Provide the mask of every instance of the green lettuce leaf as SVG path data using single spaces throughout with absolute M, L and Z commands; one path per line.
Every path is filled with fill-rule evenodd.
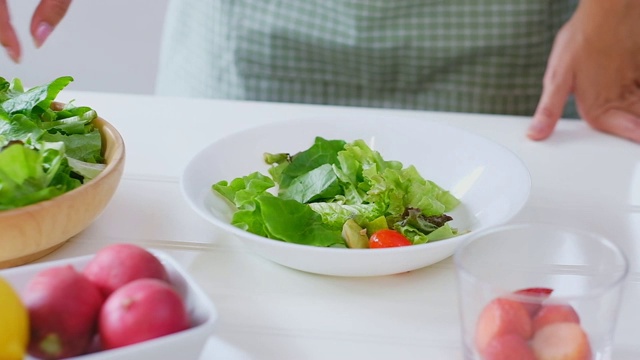
M 59 156 L 59 151 L 52 148 L 41 152 L 19 144 L 12 144 L 0 152 L 0 210 L 5 210 L 23 206 L 50 199 L 63 193 L 80 186 L 80 181 L 72 178 L 60 171 L 68 166 L 65 160 Z
M 317 246 L 346 246 L 341 237 L 342 227 L 347 220 L 352 219 L 362 228 L 373 222 L 381 222 L 401 232 L 415 244 L 443 239 L 456 235 L 457 231 L 446 223 L 452 218 L 444 214 L 459 205 L 459 200 L 433 182 L 423 178 L 413 166 L 404 167 L 401 162 L 384 160 L 380 153 L 372 149 L 361 139 L 348 143 L 342 140 L 327 140 L 316 136 L 312 147 L 293 155 L 286 153 L 264 153 L 264 161 L 271 165 L 268 176 L 255 173 L 234 179 L 229 183 L 222 181 L 213 185 L 213 191 L 229 200 L 237 209 L 232 220 L 232 224 L 248 231 L 274 239 Z M 277 197 L 265 191 L 277 186 Z
M 349 205 L 336 202 L 316 202 L 308 204 L 310 208 L 322 217 L 322 222 L 333 228 L 342 229 L 343 224 L 349 219 L 353 219 L 359 224 L 364 224 L 379 217 L 384 213 L 384 209 L 376 204 L 357 204 Z
M 105 167 L 102 152 L 102 140 L 99 130 L 92 124 L 97 115 L 90 107 L 77 107 L 71 103 L 65 105 L 64 109 L 50 109 L 57 95 L 74 79 L 68 76 L 56 79 L 48 84 L 34 87 L 25 91 L 19 78 L 10 82 L 0 77 L 0 159 L 0 209 L 10 209 L 49 199 L 71 190 L 98 175 Z
M 333 164 L 337 163 L 337 153 L 343 149 L 345 142 L 341 140 L 326 140 L 320 137 L 316 137 L 313 145 L 308 149 L 292 156 L 289 164 L 281 170 L 279 182 L 278 180 L 280 191 L 286 190 L 294 179 L 307 173 L 324 164 Z
M 258 172 L 254 172 L 246 176 L 240 177 L 232 180 L 230 183 L 224 180 L 217 183 L 212 186 L 212 189 L 232 203 L 239 209 L 255 208 L 255 199 L 259 196 L 263 194 L 269 189 L 275 186 L 275 182 L 270 178 Z
M 261 211 L 265 226 L 268 230 L 269 237 L 289 242 L 308 245 L 328 247 L 344 243 L 341 234 L 341 230 L 333 229 L 322 222 L 321 216 L 309 208 L 309 206 L 296 201 L 283 199 L 273 196 L 261 196 L 257 198 Z
M 4 111 L 11 114 L 20 113 L 29 114 L 33 112 L 40 114 L 44 112 L 51 112 L 50 106 L 58 95 L 67 85 L 73 81 L 73 77 L 68 76 L 57 78 L 49 84 L 34 87 L 25 92 L 19 91 L 23 87 L 20 85 L 18 89 L 15 88 L 6 90 L 3 97 L 2 107 Z
M 337 175 L 330 164 L 324 164 L 303 174 L 293 179 L 288 188 L 284 189 L 280 192 L 280 196 L 284 199 L 290 199 L 295 200 L 301 203 L 307 203 L 322 199 L 330 199 L 342 194 L 342 188 L 339 183 Z

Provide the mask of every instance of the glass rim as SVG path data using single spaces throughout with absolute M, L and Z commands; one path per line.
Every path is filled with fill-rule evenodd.
M 471 234 L 465 241 L 456 248 L 453 257 L 454 263 L 458 276 L 464 276 L 470 279 L 480 279 L 472 273 L 468 267 L 463 264 L 461 259 L 463 254 L 470 244 L 490 234 L 500 232 L 516 229 L 533 228 L 531 227 L 544 228 L 548 230 L 569 232 L 581 236 L 597 241 L 608 248 L 620 259 L 621 271 L 614 277 L 603 285 L 595 287 L 580 295 L 570 295 L 557 297 L 558 300 L 569 300 L 573 299 L 597 296 L 619 285 L 625 280 L 629 273 L 629 261 L 627 257 L 620 247 L 605 236 L 600 233 L 583 230 L 579 228 L 559 224 L 540 222 L 517 222 L 493 226 L 483 229 Z M 518 295 L 519 298 L 533 298 L 535 297 L 524 295 Z M 496 287 L 485 281 L 479 280 L 489 286 Z

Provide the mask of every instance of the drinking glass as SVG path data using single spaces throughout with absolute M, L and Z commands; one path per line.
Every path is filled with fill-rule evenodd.
M 474 233 L 454 254 L 458 283 L 459 304 L 465 360 L 518 359 L 541 359 L 554 358 L 603 360 L 611 358 L 614 332 L 624 281 L 628 273 L 628 262 L 622 251 L 610 240 L 600 235 L 578 229 L 549 224 L 533 223 L 523 223 L 499 226 Z

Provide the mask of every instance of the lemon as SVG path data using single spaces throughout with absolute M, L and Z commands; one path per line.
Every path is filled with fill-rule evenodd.
M 29 321 L 28 312 L 21 300 L 19 296 L 13 288 L 4 278 L 0 277 L 0 359 L 5 360 L 15 360 L 24 359 L 29 339 Z

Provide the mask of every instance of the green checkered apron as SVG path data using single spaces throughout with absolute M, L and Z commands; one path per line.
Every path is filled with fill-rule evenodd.
M 233 99 L 356 106 L 531 115 L 539 99 L 545 65 L 555 34 L 576 7 L 576 0 L 279 0 L 176 0 L 169 4 L 157 84 L 158 94 Z

